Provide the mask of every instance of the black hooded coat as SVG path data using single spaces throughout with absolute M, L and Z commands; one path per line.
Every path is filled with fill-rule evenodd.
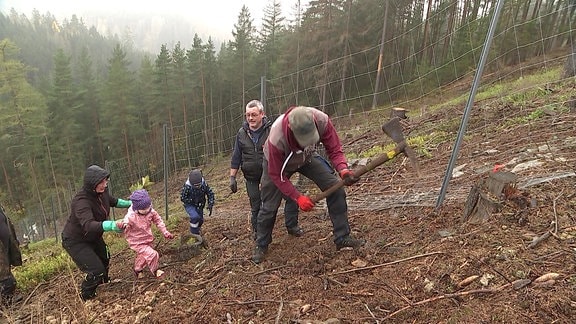
M 83 187 L 74 197 L 71 204 L 71 213 L 64 227 L 62 234 L 63 238 L 69 238 L 78 241 L 92 242 L 101 238 L 103 234 L 102 222 L 109 219 L 110 211 L 110 207 L 117 207 L 118 199 L 109 194 L 108 187 L 102 194 L 95 191 L 96 186 L 104 179 L 109 177 L 110 173 L 106 170 L 96 165 L 92 165 L 86 169 L 83 183 Z

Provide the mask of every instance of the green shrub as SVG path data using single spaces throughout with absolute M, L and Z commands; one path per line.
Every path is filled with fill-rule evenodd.
M 60 246 L 57 253 L 49 253 L 42 257 L 37 259 L 32 259 L 28 261 L 25 261 L 23 265 L 19 267 L 15 267 L 13 271 L 19 289 L 28 290 L 49 279 L 56 274 L 71 266 L 75 266 L 68 254 Z M 55 249 L 50 246 L 50 250 Z M 39 255 L 41 251 L 37 251 Z

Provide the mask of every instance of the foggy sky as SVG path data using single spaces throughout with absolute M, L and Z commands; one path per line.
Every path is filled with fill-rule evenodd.
M 94 25 L 101 31 L 95 20 L 112 16 L 150 16 L 148 18 L 168 20 L 176 18 L 188 21 L 199 34 L 204 37 L 211 36 L 217 39 L 226 40 L 231 40 L 233 30 L 242 6 L 247 5 L 255 26 L 259 30 L 264 7 L 273 0 L 190 0 L 186 1 L 178 0 L 147 1 L 137 0 L 100 0 L 96 1 L 42 0 L 0 0 L 0 9 L 4 14 L 8 14 L 12 8 L 30 18 L 34 9 L 38 10 L 40 14 L 51 13 L 60 21 L 70 17 L 74 14 L 83 19 L 88 26 Z M 298 0 L 280 0 L 283 16 L 291 21 Z M 300 0 L 302 9 L 310 0 Z M 126 26 L 133 29 L 135 26 Z

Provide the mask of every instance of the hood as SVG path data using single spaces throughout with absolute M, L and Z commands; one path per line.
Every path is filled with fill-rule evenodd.
M 97 184 L 101 182 L 104 179 L 110 177 L 110 172 L 104 169 L 97 165 L 92 165 L 87 168 L 85 172 L 83 184 L 83 188 L 89 191 L 94 191 Z

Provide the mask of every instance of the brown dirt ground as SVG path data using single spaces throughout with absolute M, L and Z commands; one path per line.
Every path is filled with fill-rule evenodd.
M 259 266 L 250 261 L 253 244 L 248 228 L 249 207 L 245 191 L 229 196 L 227 188 L 227 162 L 209 171 L 211 183 L 218 195 L 214 216 L 207 218 L 203 230 L 209 246 L 188 260 L 182 261 L 170 254 L 174 243 L 158 240 L 162 266 L 167 274 L 164 280 L 149 278 L 135 280 L 131 270 L 134 256 L 131 250 L 125 249 L 112 256 L 111 275 L 115 282 L 100 286 L 95 300 L 84 303 L 77 297 L 77 288 L 82 276 L 76 268 L 61 274 L 25 293 L 26 301 L 4 310 L 4 318 L 13 323 L 389 323 L 572 323 L 576 317 L 575 235 L 576 231 L 576 188 L 573 176 L 529 187 L 523 192 L 537 203 L 523 213 L 510 201 L 504 201 L 504 208 L 482 225 L 461 222 L 466 196 L 446 201 L 439 210 L 429 203 L 405 205 L 373 204 L 385 192 L 404 192 L 414 184 L 415 177 L 411 169 L 395 162 L 374 171 L 355 186 L 347 188 L 350 208 L 349 219 L 354 234 L 367 240 L 367 245 L 358 251 L 348 250 L 337 252 L 331 238 L 331 224 L 322 207 L 301 215 L 300 223 L 307 233 L 301 238 L 289 237 L 283 225 L 283 216 L 279 215 L 268 257 Z M 446 161 L 421 156 L 421 168 L 425 173 L 445 167 Z M 515 129 L 511 137 L 524 138 L 528 144 L 538 136 L 533 125 Z M 170 217 L 180 217 L 177 238 L 188 231 L 183 211 L 177 210 Z M 555 234 L 533 248 L 527 248 L 532 239 L 550 230 Z M 177 205 L 180 178 L 170 184 L 170 198 Z M 534 279 L 548 273 L 560 274 L 554 281 L 539 285 Z M 461 186 L 468 189 L 477 180 L 486 177 L 486 173 L 467 178 Z M 575 135 L 576 117 L 570 115 L 563 124 Z M 461 163 L 473 163 L 472 151 L 462 151 Z M 459 282 L 471 276 L 480 276 L 467 286 L 458 286 Z M 528 279 L 528 286 L 518 288 L 511 284 L 520 279 Z M 375 144 L 376 136 L 367 136 L 363 145 Z M 394 184 L 381 184 L 393 173 L 396 178 Z M 549 123 L 556 117 L 544 117 L 542 123 Z M 512 156 L 503 156 L 501 160 L 512 158 L 513 150 L 505 150 Z M 567 162 L 573 171 L 574 157 Z M 354 151 L 353 143 L 344 147 Z M 433 125 L 434 117 L 426 116 Z M 555 220 L 557 227 L 549 226 Z M 449 151 L 448 147 L 436 149 Z

